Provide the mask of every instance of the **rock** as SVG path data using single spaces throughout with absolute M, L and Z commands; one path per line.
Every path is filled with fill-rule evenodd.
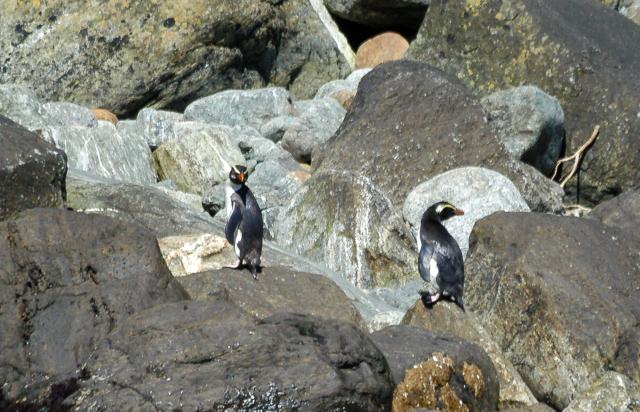
M 416 40 L 410 46 L 406 57 L 426 62 L 458 77 L 481 96 L 506 88 L 523 84 L 534 84 L 560 101 L 565 114 L 568 140 L 567 153 L 572 154 L 589 138 L 595 125 L 600 125 L 601 135 L 584 159 L 580 181 L 582 194 L 592 202 L 598 202 L 610 193 L 619 193 L 636 186 L 640 180 L 640 169 L 634 166 L 640 162 L 640 120 L 637 103 L 640 98 L 640 48 L 629 48 L 627 44 L 640 44 L 640 31 L 634 23 L 595 1 L 586 2 L 579 0 L 543 2 L 527 0 L 515 0 L 504 4 L 496 2 L 457 1 L 433 3 L 428 10 Z M 598 21 L 597 27 L 593 27 L 594 19 Z
M 118 123 L 118 119 L 116 115 L 108 110 L 99 108 L 92 108 L 91 111 L 94 115 L 96 120 L 100 120 L 107 121 L 115 125 Z
M 228 90 L 196 100 L 187 107 L 184 112 L 184 120 L 193 120 L 207 123 L 231 126 L 250 126 L 258 130 L 265 124 L 275 117 L 293 114 L 288 90 L 278 87 L 253 90 Z
M 402 321 L 405 324 L 422 328 L 433 333 L 447 333 L 479 346 L 485 351 L 490 358 L 496 370 L 500 391 L 499 398 L 500 410 L 510 406 L 532 405 L 536 403 L 536 399 L 512 363 L 505 356 L 495 340 L 482 325 L 480 319 L 472 312 L 468 310 L 463 314 L 459 308 L 449 301 L 441 301 L 431 309 L 427 310 L 421 300 L 418 300 L 407 312 Z
M 109 341 L 105 340 L 88 364 L 90 379 L 82 382 L 82 388 L 64 402 L 78 410 L 115 408 L 119 410 L 162 409 L 180 408 L 186 410 L 355 410 L 378 411 L 388 410 L 392 389 L 388 368 L 381 353 L 366 336 L 350 323 L 320 319 L 308 315 L 280 314 L 258 321 L 231 303 L 219 302 L 187 302 L 163 305 L 135 314 L 110 334 Z
M 44 112 L 43 118 L 43 122 L 47 122 L 51 125 L 56 125 L 64 127 L 74 125 L 92 128 L 97 126 L 97 120 L 105 120 L 96 117 L 92 110 L 79 105 L 67 102 L 48 102 L 41 105 Z
M 560 210 L 562 191 L 558 185 L 545 178 L 531 167 L 511 159 L 485 120 L 481 106 L 461 82 L 423 63 L 402 60 L 383 64 L 372 70 L 361 82 L 351 108 L 335 135 L 314 154 L 314 166 L 318 171 L 332 169 L 349 171 L 367 176 L 396 204 L 402 204 L 414 185 L 404 183 L 408 181 L 421 182 L 453 168 L 465 166 L 480 166 L 502 173 L 514 183 L 532 210 Z
M 497 211 L 519 211 L 528 212 L 529 208 L 519 192 L 512 182 L 501 174 L 491 170 L 477 167 L 465 167 L 451 170 L 436 176 L 416 186 L 409 194 L 404 202 L 403 213 L 405 220 L 409 222 L 417 239 L 419 235 L 421 218 L 426 209 L 433 204 L 440 201 L 448 201 L 465 212 L 464 216 L 457 216 L 444 222 L 446 228 L 456 240 L 462 251 L 463 257 L 467 255 L 469 237 L 476 221 Z
M 227 299 L 248 313 L 259 318 L 265 318 L 280 312 L 291 312 L 311 315 L 327 319 L 342 320 L 362 327 L 363 321 L 358 311 L 340 288 L 325 276 L 307 273 L 301 271 L 280 266 L 264 267 L 256 283 L 248 272 L 229 269 L 210 271 L 179 278 L 180 282 L 194 300 L 214 300 Z M 232 256 L 225 264 L 233 264 L 236 256 Z
M 65 387 L 73 387 L 81 376 L 85 363 L 108 333 L 127 317 L 138 311 L 158 304 L 183 300 L 189 297 L 167 270 L 153 235 L 143 228 L 102 216 L 91 216 L 63 210 L 49 209 L 35 209 L 24 212 L 16 219 L 0 223 L 0 304 L 3 309 L 0 313 L 0 374 L 3 378 L 2 392 L 4 399 L 14 403 L 16 410 L 29 409 L 29 403 L 44 405 L 50 396 L 59 396 Z
M 277 143 L 281 140 L 284 134 L 288 129 L 295 128 L 300 128 L 302 125 L 301 120 L 294 116 L 286 115 L 273 118 L 262 126 L 260 132 L 263 136 L 272 141 Z
M 216 148 L 228 163 L 235 165 L 244 164 L 244 157 L 223 128 L 216 129 L 210 129 L 192 133 L 185 135 L 181 138 L 166 142 L 152 152 L 158 168 L 158 174 L 161 180 L 170 179 L 183 191 L 202 195 L 211 185 L 223 182 L 228 178 L 226 171 L 215 151 Z
M 376 0 L 372 1 L 364 0 L 325 0 L 324 2 L 331 13 L 346 20 L 373 27 L 382 27 L 384 28 L 392 26 L 405 27 L 418 27 L 421 23 L 427 9 L 432 0 L 404 0 L 400 1 L 392 0 Z
M 357 92 L 349 90 L 344 90 L 339 90 L 329 95 L 329 96 L 337 101 L 345 110 L 349 110 L 351 107 L 353 99 Z
M 486 353 L 478 346 L 453 337 L 447 334 L 436 333 L 418 328 L 402 325 L 388 327 L 371 334 L 371 339 L 383 353 L 390 367 L 396 388 L 394 392 L 393 411 L 413 411 L 415 407 L 436 408 L 443 404 L 445 410 L 471 410 L 482 411 L 497 410 L 499 387 L 495 369 Z
M 543 403 L 537 403 L 532 405 L 526 406 L 516 407 L 510 408 L 500 409 L 500 411 L 507 412 L 554 412 L 554 409 Z
M 292 154 L 296 160 L 306 163 L 310 163 L 312 151 L 325 142 L 332 136 L 340 126 L 346 112 L 344 108 L 335 100 L 330 98 L 311 99 L 305 107 L 299 118 L 301 125 L 292 127 L 285 131 L 281 144 L 283 148 Z
M 342 79 L 334 80 L 325 84 L 319 88 L 314 98 L 315 99 L 326 97 L 329 97 L 339 91 L 343 91 L 344 90 L 355 93 L 357 90 L 360 82 L 363 77 L 371 71 L 370 68 L 354 70 L 346 79 Z
M 565 147 L 564 113 L 558 100 L 534 86 L 522 86 L 494 93 L 481 99 L 481 103 L 504 146 L 513 157 L 531 165 L 549 178 L 553 175 L 557 161 L 563 154 Z
M 238 128 L 233 128 L 233 132 L 232 138 L 240 149 L 248 164 L 253 165 L 250 169 L 255 169 L 256 165 L 269 160 L 294 161 L 293 156 L 279 145 L 275 144 L 272 140 L 262 137 L 254 128 L 250 133 L 247 128 L 244 132 L 235 130 Z
M 159 237 L 186 234 L 212 233 L 220 229 L 205 212 L 195 212 L 190 205 L 176 200 L 158 188 L 113 181 L 76 171 L 70 171 L 67 181 L 67 205 L 78 211 L 109 216 L 142 226 L 153 232 Z
M 271 84 L 283 86 L 287 88 L 296 99 L 310 99 L 322 85 L 331 80 L 345 76 L 355 66 L 355 56 L 347 40 L 325 8 L 322 0 L 287 0 L 279 3 L 284 16 L 283 31 L 278 46 L 278 54 L 272 71 Z
M 200 213 L 202 212 L 202 200 L 200 196 L 190 193 L 183 192 L 179 190 L 175 184 L 169 180 L 165 180 L 152 185 L 150 186 L 166 194 L 173 199 L 182 204 L 186 207 L 193 211 Z
M 637 384 L 631 381 L 628 377 L 612 371 L 607 372 L 582 394 L 571 402 L 564 412 L 601 411 L 624 411 L 631 412 L 636 410 L 640 405 L 640 391 Z
M 33 90 L 22 84 L 0 84 L 0 115 L 6 116 L 7 118 L 32 131 L 36 129 L 44 127 L 47 122 L 46 117 L 46 112 L 43 106 L 43 103 Z
M 67 161 L 65 153 L 9 119 L 0 115 L 0 170 L 0 221 L 11 217 L 23 210 L 38 207 L 61 207 L 66 196 L 65 179 L 67 171 Z
M 136 124 L 138 129 L 145 137 L 148 145 L 154 150 L 159 146 L 166 141 L 175 139 L 179 137 L 174 129 L 175 124 L 182 121 L 184 116 L 180 113 L 149 108 L 144 108 L 138 112 L 136 119 Z
M 209 270 L 221 269 L 224 265 L 233 265 L 235 258 L 235 253 L 224 237 L 215 235 L 208 233 L 204 234 L 169 236 L 158 239 L 158 243 L 164 259 L 169 269 L 174 277 L 178 277 L 185 276 Z
M 119 133 L 115 126 L 108 122 L 98 121 L 94 127 L 74 126 L 58 126 L 48 127 L 42 131 L 45 139 L 53 143 L 67 154 L 69 167 L 99 175 L 104 177 L 128 182 L 146 184 L 156 182 L 156 175 L 152 167 L 151 158 L 151 153 L 145 141 L 135 135 Z
M 356 68 L 371 68 L 385 62 L 401 59 L 404 55 L 409 46 L 407 40 L 400 34 L 392 32 L 385 32 L 369 39 L 359 46 L 356 55 Z
M 399 212 L 395 210 L 388 198 L 366 177 L 339 171 L 325 171 L 314 174 L 294 196 L 289 204 L 281 213 L 275 229 L 277 242 L 287 249 L 304 256 L 323 262 L 331 269 L 343 275 L 354 285 L 364 288 L 379 286 L 397 286 L 417 276 L 416 257 L 412 237 Z
M 638 229 L 640 226 L 640 189 L 630 190 L 612 199 L 600 204 L 591 210 L 587 217 L 595 219 L 606 225 L 616 227 L 625 230 L 629 233 L 634 235 L 639 236 Z
M 631 20 L 636 24 L 640 24 L 640 1 L 634 0 L 632 1 L 634 2 L 625 7 L 621 9 L 621 13 Z
M 607 370 L 615 370 L 628 376 L 636 382 L 640 381 L 638 358 L 640 303 L 640 256 L 636 240 L 619 229 L 611 228 L 589 219 L 572 218 L 533 213 L 504 213 L 498 212 L 477 222 L 471 235 L 469 252 L 466 262 L 465 298 L 469 310 L 477 314 L 489 334 L 494 337 L 506 355 L 516 367 L 537 398 L 545 400 L 556 408 L 564 408 Z M 550 359 L 562 360 L 553 363 Z
M 124 5 L 91 1 L 81 8 L 61 2 L 44 9 L 21 5 L 4 15 L 7 28 L 0 37 L 0 48 L 6 52 L 0 71 L 0 83 L 25 82 L 46 99 L 71 101 L 92 107 L 109 107 L 115 114 L 135 113 L 139 108 L 152 105 L 158 107 L 179 106 L 194 98 L 210 94 L 225 88 L 262 85 L 276 56 L 277 38 L 283 30 L 283 17 L 273 5 L 243 0 L 239 2 L 224 0 L 213 9 L 207 2 L 188 3 Z M 100 24 L 108 21 L 114 24 Z

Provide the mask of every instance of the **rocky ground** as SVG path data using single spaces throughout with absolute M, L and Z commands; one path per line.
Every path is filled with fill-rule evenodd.
M 497 1 L 343 0 L 100 2 L 4 3 L 0 30 L 0 407 L 2 411 L 208 410 L 215 411 L 640 411 L 640 36 L 640 3 L 636 0 Z M 426 286 L 418 275 L 416 236 L 422 211 L 439 200 L 449 200 L 467 213 L 445 223 L 465 254 L 465 313 L 446 300 L 426 309 L 417 292 Z M 248 272 L 223 268 L 235 262 L 234 250 L 224 241 L 224 175 L 216 151 L 235 164 L 245 164 L 265 221 L 264 268 L 256 283 Z M 564 183 L 573 163 L 556 170 L 558 160 L 577 151 L 597 125 L 601 133 L 578 162 L 580 173 Z

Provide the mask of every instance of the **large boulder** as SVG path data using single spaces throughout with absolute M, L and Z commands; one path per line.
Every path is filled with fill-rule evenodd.
M 511 181 L 499 173 L 488 169 L 473 167 L 465 167 L 451 170 L 436 176 L 416 186 L 409 194 L 404 202 L 403 211 L 404 218 L 409 222 L 414 230 L 414 234 L 418 239 L 422 215 L 428 207 L 439 201 L 447 201 L 464 211 L 464 215 L 444 221 L 444 225 L 460 246 L 464 258 L 468 249 L 469 237 L 476 221 L 497 211 L 518 211 L 529 212 L 529 207 L 518 190 Z
M 65 210 L 47 209 L 34 209 L 25 212 L 16 219 L 0 223 L 0 327 L 0 374 L 3 378 L 0 398 L 13 402 L 18 410 L 29 409 L 29 403 L 40 404 L 74 386 L 86 362 L 99 345 L 102 339 L 124 319 L 137 311 L 162 303 L 182 300 L 189 297 L 167 270 L 153 234 L 139 226 L 100 216 L 90 216 Z
M 512 181 L 524 197 L 532 210 L 555 210 L 560 207 L 562 192 L 558 186 L 527 165 L 512 159 L 487 123 L 481 106 L 464 84 L 440 71 L 420 62 L 401 60 L 380 65 L 362 79 L 352 105 L 337 133 L 324 145 L 318 148 L 312 157 L 317 170 L 335 169 L 354 172 L 369 177 L 396 205 L 401 205 L 414 185 L 453 168 L 465 166 L 481 166 L 500 172 Z
M 80 383 L 83 387 L 64 402 L 75 410 L 100 409 L 136 410 L 161 409 L 206 410 L 337 410 L 388 411 L 393 387 L 384 357 L 367 336 L 350 323 L 320 319 L 308 315 L 278 314 L 259 321 L 229 302 L 187 302 L 162 305 L 134 315 L 112 332 L 87 364 L 87 373 L 92 377 Z
M 197 212 L 187 204 L 173 198 L 168 194 L 158 188 L 109 180 L 76 171 L 70 171 L 67 181 L 67 206 L 82 212 L 109 216 L 145 227 L 160 237 L 185 234 L 213 233 L 221 229 L 204 211 Z
M 409 48 L 408 57 L 427 62 L 459 78 L 480 95 L 524 84 L 534 84 L 560 101 L 566 117 L 568 142 L 567 152 L 572 153 L 588 139 L 595 125 L 600 125 L 601 136 L 585 157 L 581 179 L 582 193 L 592 201 L 600 201 L 606 194 L 622 192 L 640 183 L 640 170 L 635 165 L 640 162 L 640 119 L 637 115 L 640 96 L 640 48 L 627 46 L 640 43 L 640 27 L 616 12 L 595 1 L 572 0 L 562 1 L 518 0 L 501 1 L 491 0 L 482 2 L 454 0 L 445 2 L 434 2 L 428 10 L 417 38 Z
M 607 372 L 582 394 L 571 402 L 571 404 L 563 412 L 607 411 L 634 412 L 640 405 L 640 390 L 637 384 L 631 381 L 628 377 L 613 371 Z
M 486 352 L 495 367 L 500 388 L 499 402 L 501 410 L 511 406 L 528 406 L 537 403 L 536 399 L 512 363 L 505 355 L 495 340 L 484 328 L 478 316 L 469 310 L 463 313 L 454 303 L 444 300 L 439 302 L 431 308 L 426 308 L 422 300 L 418 300 L 407 312 L 402 321 L 403 324 L 419 327 L 431 332 L 447 333 L 479 346 Z
M 479 316 L 483 324 L 518 370 L 537 398 L 547 400 L 557 408 L 565 407 L 607 370 L 615 370 L 628 376 L 636 382 L 640 381 L 639 353 L 640 331 L 638 327 L 640 314 L 640 254 L 637 247 L 637 240 L 619 229 L 608 227 L 592 220 L 533 213 L 504 213 L 498 212 L 477 222 L 471 237 L 469 254 L 465 264 L 466 274 L 465 297 L 468 308 Z
M 565 150 L 565 138 L 564 113 L 558 100 L 534 86 L 521 86 L 493 93 L 481 99 L 481 103 L 498 135 L 508 152 L 515 158 L 533 166 L 546 176 L 551 177 L 555 171 L 556 163 Z
M 439 408 L 444 410 L 490 411 L 497 410 L 499 393 L 499 387 L 495 369 L 486 353 L 478 346 L 447 334 L 431 332 L 420 328 L 403 325 L 391 326 L 371 334 L 371 339 L 383 353 L 389 365 L 396 388 L 393 401 L 394 411 L 411 411 L 416 407 Z
M 160 180 L 170 179 L 183 191 L 202 195 L 211 186 L 228 180 L 228 172 L 218 156 L 216 150 L 228 162 L 233 165 L 244 164 L 244 158 L 238 147 L 234 143 L 224 127 L 217 128 L 211 127 L 203 130 L 193 132 L 176 139 L 165 142 L 152 153 L 157 166 Z
M 630 190 L 608 201 L 601 203 L 590 212 L 586 217 L 595 219 L 609 226 L 617 227 L 635 235 L 640 237 L 640 233 L 638 231 L 640 227 L 640 188 L 634 190 Z
M 66 194 L 65 189 L 65 178 L 67 171 L 67 165 L 65 153 L 43 140 L 37 135 L 20 126 L 4 116 L 0 115 L 0 170 L 0 221 L 10 217 L 23 210 L 36 207 L 61 207 Z
M 413 239 L 401 216 L 388 199 L 368 178 L 344 171 L 323 171 L 313 175 L 294 196 L 288 206 L 282 210 L 275 229 L 277 242 L 284 247 L 304 256 L 323 262 L 331 269 L 342 274 L 354 285 L 366 288 L 378 286 L 395 286 L 417 276 L 416 254 Z
M 331 0 L 324 0 L 327 7 L 332 14 L 346 20 L 368 26 L 385 28 L 390 27 L 418 27 L 422 20 L 431 0 Z
M 227 299 L 257 318 L 264 318 L 280 312 L 293 312 L 349 322 L 362 326 L 363 322 L 359 313 L 341 289 L 327 277 L 280 266 L 263 267 L 256 282 L 248 271 L 239 272 L 233 269 L 225 269 L 194 274 L 177 279 L 194 300 L 214 300 Z
M 385 62 L 401 59 L 404 55 L 410 45 L 403 36 L 394 32 L 385 32 L 373 37 L 361 44 L 358 48 L 356 56 L 356 68 L 371 68 Z

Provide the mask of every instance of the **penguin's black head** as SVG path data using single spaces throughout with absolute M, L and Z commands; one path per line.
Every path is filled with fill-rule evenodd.
M 247 178 L 247 170 L 245 166 L 240 165 L 236 165 L 236 166 L 232 168 L 229 174 L 229 178 L 232 183 L 240 185 L 245 183 Z
M 454 216 L 459 215 L 463 215 L 464 212 L 448 202 L 444 201 L 440 201 L 432 205 L 425 211 L 424 216 L 431 220 L 444 221 Z

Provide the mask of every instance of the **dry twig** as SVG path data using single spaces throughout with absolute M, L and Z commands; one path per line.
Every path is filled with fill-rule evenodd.
M 592 133 L 590 138 L 572 155 L 558 160 L 556 164 L 554 172 L 551 178 L 552 180 L 555 179 L 559 169 L 559 166 L 563 163 L 572 160 L 574 161 L 573 166 L 571 170 L 567 176 L 563 179 L 561 179 L 560 186 L 564 188 L 567 182 L 575 175 L 578 170 L 580 163 L 586 152 L 591 146 L 595 141 L 599 134 L 600 126 L 596 125 Z

